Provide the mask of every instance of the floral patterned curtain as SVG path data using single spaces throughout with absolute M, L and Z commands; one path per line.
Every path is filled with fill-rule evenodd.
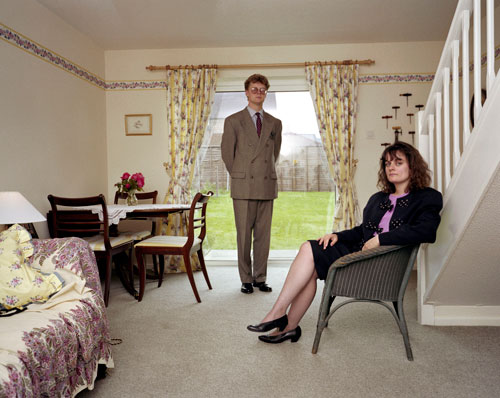
M 333 230 L 338 231 L 356 226 L 359 222 L 359 207 L 354 182 L 354 176 L 357 162 L 354 158 L 354 141 L 357 106 L 358 76 L 359 65 L 326 65 L 319 63 L 306 64 L 306 77 L 317 117 L 320 134 L 327 158 L 330 171 L 336 187 L 336 195 L 335 214 L 333 222 Z
M 190 192 L 195 168 L 195 164 L 207 125 L 213 101 L 216 88 L 217 70 L 215 66 L 202 66 L 198 68 L 188 67 L 183 69 L 167 70 L 167 116 L 169 143 L 169 157 L 164 166 L 169 177 L 169 184 L 163 203 L 190 203 L 192 199 Z M 162 226 L 162 233 L 170 235 L 187 235 L 187 213 L 173 214 Z M 167 272 L 185 272 L 183 261 L 180 256 L 165 256 L 165 267 Z M 199 269 L 199 264 L 196 254 L 191 261 L 193 269 Z

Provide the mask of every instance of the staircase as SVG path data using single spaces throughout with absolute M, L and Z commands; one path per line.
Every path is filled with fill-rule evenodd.
M 481 18 L 481 0 L 460 0 L 448 36 L 425 109 L 418 114 L 417 130 L 419 135 L 419 147 L 434 173 L 434 186 L 444 194 L 444 205 L 436 243 L 423 246 L 418 257 L 418 301 L 419 323 L 430 325 L 491 325 L 500 326 L 500 74 L 495 66 L 494 19 L 494 0 L 486 0 L 486 17 Z M 472 94 L 474 98 L 472 109 L 475 123 L 472 128 L 469 119 L 469 106 Z M 472 41 L 473 53 L 472 68 L 469 59 L 469 41 Z M 481 49 L 482 45 L 486 47 L 486 62 L 482 62 Z M 475 99 L 482 98 L 481 87 L 485 88 L 486 96 L 484 103 Z M 485 25 L 485 34 L 481 37 L 481 23 Z M 458 64 L 460 58 L 462 64 L 460 72 Z

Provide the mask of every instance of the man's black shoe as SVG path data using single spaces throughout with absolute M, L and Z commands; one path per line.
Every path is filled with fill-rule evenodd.
M 253 287 L 255 287 L 259 289 L 260 291 L 265 292 L 272 292 L 272 288 L 269 286 L 264 282 L 253 282 Z
M 242 283 L 241 292 L 247 294 L 253 293 L 254 290 L 252 284 L 250 283 Z

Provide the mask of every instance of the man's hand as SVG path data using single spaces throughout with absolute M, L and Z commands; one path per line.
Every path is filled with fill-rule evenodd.
M 380 244 L 378 235 L 376 235 L 376 236 L 370 239 L 363 245 L 362 250 L 366 250 L 378 247 L 380 246 Z
M 321 237 L 316 240 L 320 243 L 319 244 L 323 246 L 323 249 L 326 249 L 330 241 L 330 246 L 332 246 L 338 241 L 338 237 L 337 235 L 332 233 L 333 234 L 327 234 L 322 237 Z

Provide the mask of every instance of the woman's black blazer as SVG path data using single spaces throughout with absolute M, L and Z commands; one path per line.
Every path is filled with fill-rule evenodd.
M 426 188 L 419 190 L 413 191 L 404 197 L 398 199 L 390 223 L 388 232 L 380 233 L 378 226 L 383 216 L 392 206 L 387 193 L 379 192 L 372 195 L 363 211 L 363 224 L 351 229 L 337 232 L 338 240 L 354 250 L 360 250 L 364 243 L 373 237 L 375 232 L 379 233 L 379 239 L 380 245 L 402 245 L 428 242 L 433 243 L 436 239 L 436 232 L 440 222 L 440 214 L 443 204 L 441 193 L 431 188 Z

